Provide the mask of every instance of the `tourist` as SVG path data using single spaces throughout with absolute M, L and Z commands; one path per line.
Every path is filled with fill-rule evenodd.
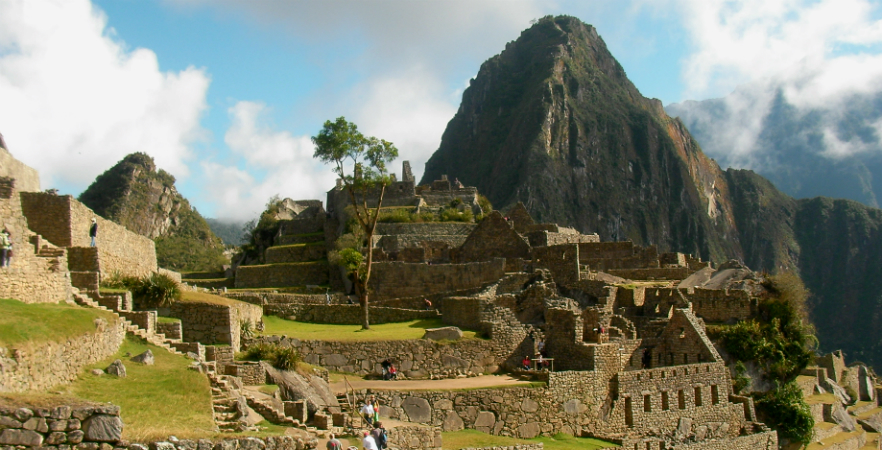
M 545 359 L 543 355 L 540 353 L 539 355 L 538 353 L 537 364 L 537 369 L 543 370 L 547 369 L 548 365 L 549 362 Z
M 91 240 L 91 247 L 96 247 L 96 243 L 98 228 L 97 220 L 94 216 L 91 220 L 91 225 L 89 233 Z
M 13 249 L 10 233 L 5 227 L 0 234 L 0 250 L 2 250 L 2 254 L 0 254 L 0 267 L 8 268 L 10 264 L 10 260 L 12 255 L 12 247 Z
M 531 368 L 531 361 L 529 355 L 526 355 L 522 361 L 522 366 L 524 370 L 530 370 Z
M 454 179 L 453 187 L 456 189 L 463 189 L 463 184 L 456 178 Z
M 375 440 L 368 431 L 363 431 L 363 450 L 379 450 Z
M 397 379 L 397 369 L 393 366 L 395 365 L 390 365 L 389 372 L 389 380 L 393 380 Z
M 424 299 L 425 308 L 427 311 L 432 309 L 432 303 L 429 299 L 425 298 Z
M 381 365 L 383 373 L 383 379 L 385 380 L 389 380 L 389 369 L 392 365 L 392 362 L 388 359 L 387 359 L 383 361 L 382 360 Z
M 546 356 L 545 347 L 545 342 L 541 340 L 537 343 L 537 349 L 538 353 L 544 356 Z
M 374 424 L 378 422 L 379 422 L 380 417 L 379 408 L 379 401 L 372 395 L 371 397 L 374 411 L 373 422 Z
M 329 436 L 329 440 L 326 445 L 327 450 L 342 450 L 342 443 L 337 439 L 336 438 L 335 434 L 331 433 Z
M 374 440 L 379 450 L 385 449 L 388 445 L 386 431 L 383 427 L 381 422 L 377 421 L 374 426 L 374 428 L 370 433 Z
M 364 418 L 368 426 L 372 425 L 375 411 L 373 404 L 369 399 L 363 406 L 360 411 Z

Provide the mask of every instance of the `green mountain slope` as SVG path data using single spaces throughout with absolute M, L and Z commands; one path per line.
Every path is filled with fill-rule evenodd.
M 99 214 L 124 226 L 134 232 L 152 239 L 156 242 L 157 258 L 160 266 L 176 270 L 215 270 L 226 263 L 223 253 L 224 247 L 221 241 L 211 230 L 205 220 L 176 190 L 173 176 L 161 169 L 157 169 L 153 159 L 144 153 L 135 153 L 129 155 L 102 174 L 79 196 L 79 200 Z

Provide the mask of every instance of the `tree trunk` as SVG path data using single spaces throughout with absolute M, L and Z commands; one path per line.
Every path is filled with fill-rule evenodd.
M 362 329 L 366 330 L 370 329 L 369 318 L 369 303 L 367 286 L 357 275 L 354 283 L 356 294 L 363 313 L 362 318 Z

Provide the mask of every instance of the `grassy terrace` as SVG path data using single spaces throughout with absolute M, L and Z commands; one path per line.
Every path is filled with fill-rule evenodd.
M 57 387 L 46 393 L 9 394 L 1 399 L 15 403 L 28 403 L 36 405 L 52 405 L 62 401 L 76 404 L 78 399 L 96 402 L 110 402 L 121 407 L 121 415 L 124 425 L 123 437 L 128 440 L 143 441 L 154 439 L 166 439 L 170 434 L 181 438 L 215 436 L 209 382 L 203 374 L 187 368 L 191 361 L 182 356 L 174 355 L 161 348 L 150 345 L 136 338 L 127 337 L 116 354 L 96 364 L 86 367 L 78 379 L 71 384 Z M 95 368 L 104 369 L 115 359 L 122 359 L 127 371 L 127 377 L 119 378 L 112 376 L 94 376 L 89 371 Z M 149 348 L 155 357 L 155 365 L 149 366 L 130 362 L 128 357 L 145 352 Z
M 345 341 L 376 341 L 421 339 L 427 328 L 435 328 L 444 326 L 440 319 L 424 320 L 416 320 L 405 322 L 380 324 L 372 325 L 370 330 L 362 330 L 360 325 L 341 325 L 306 323 L 293 321 L 273 316 L 264 316 L 265 335 L 284 335 L 304 340 Z M 472 331 L 463 331 L 463 339 L 476 339 L 476 333 Z
M 183 298 L 179 301 L 186 303 L 206 303 L 220 305 L 231 306 L 243 303 L 238 301 L 215 295 L 202 292 L 185 291 L 181 293 Z
M 616 448 L 620 446 L 604 441 L 591 438 L 579 438 L 563 434 L 558 434 L 552 437 L 541 437 L 530 439 L 522 439 L 500 436 L 496 436 L 474 430 L 462 430 L 462 431 L 442 433 L 443 448 L 448 449 L 474 448 L 481 447 L 502 447 L 526 444 L 543 443 L 544 448 L 548 450 L 594 450 L 608 448 Z
M 95 332 L 95 326 L 93 320 L 98 317 L 103 318 L 109 322 L 116 320 L 112 313 L 62 303 L 54 304 L 47 303 L 37 304 L 27 304 L 17 300 L 7 299 L 0 299 L 0 346 L 7 347 L 21 345 L 25 343 L 60 342 L 72 337 Z

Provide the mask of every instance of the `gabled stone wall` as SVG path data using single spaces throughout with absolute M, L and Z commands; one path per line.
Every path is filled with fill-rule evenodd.
M 504 268 L 504 260 L 499 259 L 482 262 L 463 264 L 429 264 L 394 262 L 378 262 L 373 265 L 371 278 L 369 282 L 372 294 L 372 300 L 380 301 L 390 299 L 408 297 L 430 296 L 439 293 L 460 291 L 480 287 L 498 281 L 505 275 Z

